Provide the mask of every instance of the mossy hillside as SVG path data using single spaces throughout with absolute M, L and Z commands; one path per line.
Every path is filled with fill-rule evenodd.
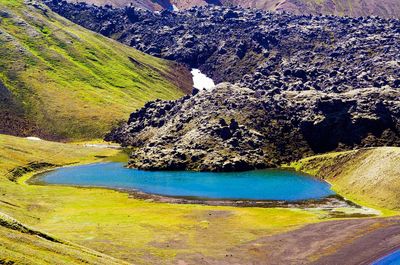
M 117 265 L 122 264 L 129 264 L 122 261 L 83 247 L 74 244 L 60 243 L 53 242 L 28 233 L 23 233 L 0 226 L 0 264 L 19 264 L 23 265 L 40 264 L 63 264 L 67 265 L 72 264 L 113 264 Z
M 124 262 L 72 243 L 60 240 L 52 236 L 33 229 L 22 224 L 13 218 L 0 212 L 0 239 L 1 251 L 0 264 L 80 264 L 84 263 L 97 264 L 124 264 Z
M 328 181 L 332 184 L 335 191 L 344 196 L 355 201 L 372 206 L 395 210 L 400 210 L 400 195 L 398 192 L 400 188 L 400 147 L 379 147 L 352 151 L 332 153 L 310 157 L 293 163 L 290 166 L 296 169 L 324 179 Z
M 84 29 L 60 17 L 43 6 L 34 7 L 19 0 L 0 0 L 0 43 L 0 82 L 11 94 L 11 98 L 5 100 L 2 105 L 2 116 L 8 110 L 8 116 L 16 120 L 24 120 L 26 124 L 12 124 L 13 128 L 8 133 L 16 133 L 22 135 L 34 134 L 53 139 L 89 139 L 101 137 L 117 122 L 126 118 L 132 110 L 142 106 L 146 102 L 157 98 L 172 99 L 183 95 L 183 91 L 177 87 L 180 75 L 185 73 L 173 63 L 152 57 Z M 7 110 L 12 101 L 13 107 Z
M 85 148 L 80 145 L 68 145 L 64 144 L 29 140 L 10 136 L 0 135 L 0 254 L 0 264 L 80 264 L 84 263 L 95 264 L 123 264 L 123 262 L 86 248 L 58 238 L 26 225 L 20 222 L 36 223 L 41 218 L 35 213 L 40 209 L 48 209 L 45 205 L 51 205 L 52 198 L 48 196 L 46 201 L 41 201 L 41 195 L 39 191 L 33 192 L 27 192 L 22 186 L 8 180 L 9 173 L 12 169 L 26 165 L 35 161 L 50 161 L 54 163 L 67 164 L 80 161 L 85 162 L 95 161 L 97 156 L 112 156 L 119 151 L 108 149 Z
M 201 253 L 212 256 L 224 255 L 226 249 L 265 236 L 291 230 L 306 224 L 326 220 L 323 213 L 302 210 L 224 207 L 159 203 L 129 198 L 128 194 L 104 189 L 67 187 L 59 186 L 38 186 L 23 184 L 24 177 L 16 182 L 9 181 L 6 174 L 16 167 L 26 165 L 34 160 L 59 165 L 68 165 L 75 162 L 84 163 L 99 161 L 99 157 L 115 157 L 119 151 L 110 149 L 88 148 L 81 144 L 66 144 L 43 141 L 33 141 L 16 137 L 0 135 L 0 211 L 41 232 L 52 235 L 57 239 L 70 241 L 136 264 L 167 264 L 173 262 L 178 255 Z M 17 238 L 28 237 L 23 246 L 16 240 L 0 246 L 0 253 L 7 253 L 9 259 L 20 261 L 20 252 L 30 256 L 42 255 L 35 246 L 43 241 L 30 236 L 18 234 Z M 17 231 L 0 228 L 0 240 L 8 241 Z M 69 259 L 60 252 L 57 264 Z M 47 245 L 49 252 L 58 251 Z M 30 172 L 27 177 L 32 176 L 35 172 Z M 24 248 L 23 253 L 18 250 Z

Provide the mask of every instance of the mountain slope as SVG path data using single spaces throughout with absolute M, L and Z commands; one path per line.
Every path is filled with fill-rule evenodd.
M 396 88 L 400 86 L 399 54 L 400 46 L 400 20 L 389 20 L 378 18 L 344 18 L 332 16 L 299 16 L 265 12 L 257 10 L 233 7 L 199 7 L 177 13 L 170 12 L 154 13 L 133 8 L 119 8 L 101 7 L 79 4 L 72 4 L 59 0 L 45 0 L 49 7 L 56 12 L 80 25 L 152 55 L 184 63 L 205 73 L 217 83 L 224 82 L 242 82 L 245 87 L 263 89 L 281 88 L 285 90 L 314 90 L 345 91 L 353 88 L 380 87 L 388 85 Z
M 272 11 L 285 11 L 297 14 L 323 14 L 345 16 L 365 16 L 374 15 L 388 18 L 393 17 L 400 18 L 400 2 L 396 0 L 383 0 L 379 1 L 371 0 L 155 0 L 157 1 L 149 0 L 66 0 L 70 2 L 83 2 L 99 5 L 104 5 L 108 4 L 117 7 L 127 6 L 131 4 L 135 6 L 151 10 L 173 9 L 175 7 L 178 9 L 187 9 L 196 6 L 201 6 L 209 4 L 218 5 L 235 5 L 245 7 L 255 8 Z
M 396 210 L 400 209 L 400 196 L 398 191 L 400 187 L 400 147 L 381 147 L 379 148 L 373 148 L 328 154 L 306 158 L 291 164 L 296 170 L 300 170 L 327 180 L 332 183 L 336 191 L 350 199 L 367 203 L 377 206 Z
M 186 87 L 188 91 L 191 86 L 190 73 L 173 63 L 154 58 L 82 28 L 62 18 L 37 2 L 17 0 L 0 0 L 0 132 L 25 136 L 34 135 L 50 139 L 76 139 L 101 137 L 114 124 L 119 120 L 126 118 L 128 113 L 141 106 L 147 101 L 158 98 L 172 99 L 185 94 L 179 87 Z
M 80 264 L 84 263 L 89 264 L 128 264 L 121 260 L 118 260 L 108 256 L 81 246 L 57 239 L 51 236 L 28 227 L 9 216 L 0 212 L 0 264 L 24 264 L 28 265 L 33 264 Z
M 1 188 L 0 201 L 0 264 L 103 264 L 126 264 L 121 261 L 79 245 L 64 240 L 37 228 L 37 222 L 41 220 L 39 213 L 44 210 L 46 216 L 53 211 L 47 207 L 54 207 L 56 196 L 60 194 L 57 190 L 46 199 L 42 197 L 45 193 L 33 187 L 31 189 L 10 180 L 12 175 L 20 169 L 25 168 L 22 172 L 26 173 L 30 170 L 43 170 L 43 167 L 29 168 L 29 165 L 52 164 L 65 165 L 79 161 L 88 163 L 98 161 L 100 157 L 111 156 L 117 154 L 118 150 L 84 147 L 83 145 L 58 143 L 45 141 L 35 141 L 17 137 L 0 134 L 0 184 Z

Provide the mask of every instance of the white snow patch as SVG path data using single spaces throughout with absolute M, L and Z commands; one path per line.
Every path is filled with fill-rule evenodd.
M 202 73 L 201 72 L 199 69 L 192 69 L 191 74 L 192 72 L 193 78 L 194 87 L 200 90 L 210 90 L 215 87 L 215 84 L 213 80 Z
M 121 146 L 120 145 L 106 144 L 84 144 L 85 147 L 101 148 L 119 149 L 121 149 Z
M 26 137 L 26 139 L 34 141 L 41 141 L 43 140 L 37 137 Z
M 178 7 L 173 4 L 172 7 L 173 11 L 177 11 L 175 12 L 179 11 L 179 8 L 176 8 Z

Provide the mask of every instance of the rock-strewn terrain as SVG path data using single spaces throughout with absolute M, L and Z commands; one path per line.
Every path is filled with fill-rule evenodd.
M 243 170 L 277 166 L 282 163 L 292 161 L 308 155 L 336 150 L 344 150 L 369 146 L 400 145 L 400 91 L 389 88 L 373 88 L 357 89 L 343 93 L 332 93 L 308 90 L 300 92 L 276 90 L 253 90 L 223 83 L 211 91 L 202 91 L 191 96 L 186 96 L 176 101 L 156 101 L 148 103 L 145 107 L 132 114 L 128 122 L 107 136 L 107 140 L 113 140 L 125 145 L 138 147 L 131 159 L 131 166 L 146 169 L 183 169 L 220 171 Z
M 177 101 L 158 101 L 149 103 L 142 109 L 132 114 L 129 122 L 109 135 L 107 139 L 138 148 L 132 156 L 131 166 L 146 169 L 241 170 L 274 166 L 312 154 L 370 146 L 399 145 L 400 31 L 400 20 L 375 18 L 345 18 L 330 16 L 303 16 L 269 13 L 263 11 L 230 7 L 202 7 L 176 13 L 166 11 L 154 13 L 129 7 L 123 9 L 103 8 L 82 4 L 70 4 L 54 0 L 48 3 L 53 10 L 82 25 L 153 55 L 182 62 L 191 67 L 199 68 L 218 82 L 229 81 L 238 85 L 222 84 L 213 90 L 185 97 Z
M 336 92 L 357 88 L 390 86 L 400 88 L 400 20 L 388 20 L 377 18 L 343 18 L 331 16 L 298 16 L 286 14 L 269 13 L 257 10 L 223 7 L 202 7 L 176 13 L 165 11 L 158 13 L 131 8 L 114 9 L 110 7 L 99 7 L 83 4 L 71 4 L 57 0 L 46 0 L 47 4 L 58 13 L 85 27 L 120 41 L 152 55 L 182 62 L 194 68 L 199 68 L 217 82 L 241 82 L 244 86 L 259 89 L 274 87 L 286 90 L 320 90 Z
M 84 2 L 99 5 L 112 5 L 116 7 L 122 7 L 131 5 L 153 11 L 158 10 L 188 9 L 194 6 L 215 5 L 229 5 L 255 8 L 272 11 L 285 11 L 297 14 L 329 14 L 343 16 L 365 16 L 372 15 L 384 17 L 400 17 L 400 2 L 396 0 L 382 0 L 378 1 L 374 0 L 326 0 L 322 1 L 318 0 L 66 0 L 70 2 Z

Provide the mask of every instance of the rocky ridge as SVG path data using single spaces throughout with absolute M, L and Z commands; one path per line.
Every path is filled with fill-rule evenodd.
M 130 7 L 120 9 L 68 3 L 53 0 L 48 3 L 53 10 L 82 25 L 153 55 L 181 62 L 193 68 L 199 68 L 217 82 L 229 81 L 237 85 L 223 83 L 210 91 L 197 91 L 176 101 L 154 101 L 132 114 L 128 122 L 107 135 L 107 140 L 118 142 L 126 146 L 137 147 L 131 158 L 130 166 L 143 169 L 196 170 L 226 171 L 273 167 L 310 155 L 328 152 L 373 146 L 400 145 L 399 127 L 400 107 L 400 20 L 368 17 L 351 18 L 330 16 L 310 16 L 270 13 L 256 10 L 233 7 L 202 7 L 176 13 L 167 11 L 155 13 Z
M 400 91 L 389 88 L 373 88 L 357 89 L 341 94 L 309 90 L 300 92 L 276 90 L 255 90 L 226 83 L 222 83 L 211 91 L 197 91 L 176 101 L 155 101 L 147 103 L 145 107 L 131 114 L 129 121 L 107 136 L 107 140 L 115 141 L 127 146 L 138 147 L 131 156 L 130 167 L 152 170 L 159 169 L 170 170 L 235 171 L 277 166 L 313 154 L 364 147 L 389 145 L 400 146 Z
M 165 11 L 158 13 L 141 10 L 133 7 L 119 8 L 91 6 L 83 3 L 73 4 L 58 0 L 44 0 L 54 11 L 83 26 L 155 56 L 181 62 L 193 68 L 198 68 L 217 82 L 240 82 L 243 86 L 258 89 L 278 88 L 285 90 L 316 90 L 340 92 L 357 88 L 390 86 L 396 88 L 400 87 L 400 21 L 395 19 L 386 20 L 381 18 L 367 17 L 352 18 L 329 16 L 309 16 L 271 13 L 253 9 L 244 9 L 236 7 L 199 7 L 180 12 Z
M 214 5 L 235 6 L 240 6 L 246 8 L 256 8 L 271 11 L 281 12 L 286 11 L 295 14 L 327 14 L 343 16 L 364 16 L 373 15 L 387 18 L 400 16 L 400 3 L 396 0 L 382 0 L 378 1 L 372 0 L 327 0 L 323 1 L 315 0 L 66 0 L 70 2 L 85 2 L 89 4 L 104 5 L 112 5 L 116 7 L 123 7 L 131 5 L 145 9 L 155 11 L 159 11 L 164 9 L 171 10 L 181 10 L 190 8 L 196 6 Z

